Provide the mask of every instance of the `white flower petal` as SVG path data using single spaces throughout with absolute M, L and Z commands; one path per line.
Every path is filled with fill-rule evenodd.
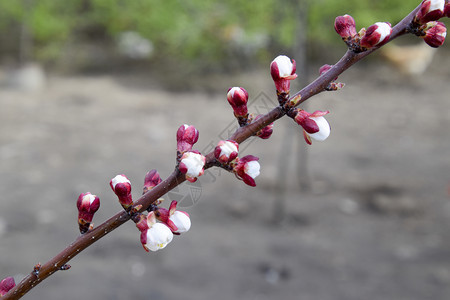
M 376 30 L 381 36 L 380 39 L 378 43 L 380 43 L 386 39 L 386 37 L 390 35 L 391 33 L 391 26 L 385 22 L 378 22 L 374 24 L 378 26 Z
M 244 169 L 246 174 L 253 178 L 254 180 L 260 173 L 260 165 L 258 161 L 251 161 L 246 163 Z
M 221 146 L 220 147 L 221 151 L 220 156 L 225 155 L 226 157 L 230 157 L 231 153 L 236 152 L 238 152 L 238 150 L 235 144 L 231 142 L 227 141 Z
M 192 177 L 198 177 L 201 172 L 202 172 L 204 165 L 205 162 L 202 155 L 200 154 L 190 152 L 185 154 L 185 158 L 181 160 L 185 165 L 187 169 L 186 175 Z
M 185 213 L 179 211 L 175 211 L 173 215 L 169 218 L 177 227 L 179 229 L 175 232 L 179 233 L 183 233 L 186 232 L 190 229 L 191 225 L 191 221 L 188 215 Z
M 315 140 L 320 141 L 324 141 L 330 134 L 330 130 L 331 132 L 330 126 L 326 119 L 322 116 L 318 117 L 311 117 L 311 119 L 315 121 L 319 128 L 319 131 L 315 133 L 311 134 L 308 134 L 309 136 Z
M 281 56 L 276 57 L 274 61 L 277 63 L 278 71 L 279 71 L 279 75 L 281 78 L 286 77 L 291 75 L 293 70 L 293 65 L 290 58 L 284 55 L 279 55 Z
M 439 10 L 443 11 L 444 9 L 445 4 L 445 0 L 431 0 L 430 3 L 429 13 L 430 12 L 435 10 Z
M 148 229 L 147 234 L 147 242 L 145 246 L 150 250 L 153 251 L 157 251 L 157 250 L 165 248 L 167 244 L 171 242 L 173 238 L 173 234 L 169 228 L 165 225 L 161 223 L 157 223 Z
M 113 188 L 115 189 L 115 186 L 119 183 L 127 183 L 131 184 L 131 183 L 125 176 L 121 175 L 118 175 L 112 179 L 111 182 Z

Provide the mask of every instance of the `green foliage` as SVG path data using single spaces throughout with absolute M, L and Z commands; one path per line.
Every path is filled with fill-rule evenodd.
M 153 42 L 158 57 L 173 56 L 178 59 L 192 60 L 200 58 L 207 61 L 218 61 L 240 52 L 245 52 L 250 56 L 257 56 L 271 51 L 271 47 L 288 49 L 293 46 L 297 35 L 306 34 L 310 42 L 330 43 L 341 42 L 333 30 L 334 17 L 347 13 L 354 17 L 358 28 L 368 26 L 377 21 L 388 21 L 395 24 L 418 4 L 421 0 L 346 0 L 262 0 L 256 1 L 228 0 L 82 0 L 1 0 L 0 5 L 0 30 L 3 35 L 13 26 L 24 24 L 28 27 L 36 46 L 35 51 L 55 56 L 64 43 L 81 37 L 92 28 L 96 28 L 112 39 L 121 32 L 131 30 L 136 31 Z M 302 9 L 307 11 L 307 19 L 299 24 L 299 13 Z M 299 26 L 307 23 L 307 28 Z

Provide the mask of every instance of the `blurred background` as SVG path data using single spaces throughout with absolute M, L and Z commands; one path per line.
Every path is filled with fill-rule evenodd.
M 398 300 L 449 299 L 450 295 L 450 147 L 449 56 L 448 44 L 433 50 L 418 38 L 403 36 L 338 77 L 346 86 L 342 91 L 322 93 L 304 104 L 307 111 L 328 110 L 332 132 L 327 141 L 305 146 L 300 128 L 287 117 L 276 122 L 272 137 L 267 141 L 252 138 L 241 146 L 242 155 L 252 154 L 260 157 L 261 174 L 257 179 L 257 187 L 251 188 L 224 171 L 211 169 L 194 184 L 185 183 L 164 197 L 166 206 L 174 199 L 191 215 L 193 227 L 161 251 L 146 254 L 139 242 L 139 233 L 132 222 L 125 224 L 70 261 L 71 269 L 49 277 L 23 299 L 275 299 L 336 300 L 369 299 Z M 274 57 L 284 53 L 297 61 L 298 79 L 291 83 L 295 92 L 317 76 L 320 65 L 335 63 L 347 49 L 333 29 L 334 17 L 347 13 L 355 18 L 358 29 L 382 20 L 395 24 L 419 4 L 419 0 L 345 1 L 262 0 L 257 3 L 231 0 L 175 1 L 146 0 L 132 1 L 110 0 L 7 0 L 0 3 L 0 278 L 13 275 L 18 283 L 39 262 L 44 263 L 78 237 L 76 202 L 78 195 L 88 191 L 99 196 L 102 204 L 93 221 L 99 224 L 121 209 L 108 183 L 116 174 L 126 174 L 133 184 L 133 196 L 138 199 L 146 172 L 155 167 L 164 179 L 174 169 L 177 128 L 183 123 L 195 125 L 201 134 L 196 148 L 206 154 L 222 139 L 226 139 L 237 126 L 225 97 L 230 86 L 242 86 L 250 92 L 249 111 L 263 114 L 278 105 L 268 67 Z

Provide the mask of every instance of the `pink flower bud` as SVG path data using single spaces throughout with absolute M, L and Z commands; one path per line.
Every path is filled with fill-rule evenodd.
M 173 237 L 173 233 L 165 224 L 161 223 L 156 223 L 155 213 L 152 211 L 148 214 L 147 218 L 141 217 L 141 219 L 136 225 L 141 232 L 141 242 L 143 246 L 146 251 L 156 251 L 164 248 L 172 241 Z
M 199 133 L 197 129 L 193 126 L 190 126 L 185 124 L 181 126 L 180 126 L 177 132 L 177 151 L 178 151 L 182 153 L 193 150 L 192 149 L 193 145 L 197 142 L 199 137 Z
M 436 48 L 440 46 L 444 43 L 446 36 L 446 31 L 447 33 L 446 27 L 442 22 L 436 21 L 433 21 L 426 23 L 425 36 L 421 36 L 427 44 L 432 47 Z
M 112 179 L 111 178 L 110 185 L 112 189 L 119 199 L 119 201 L 122 206 L 125 210 L 128 210 L 131 206 L 133 204 L 131 192 L 131 184 L 127 177 L 126 176 L 122 174 L 123 175 L 118 175 Z
M 184 153 L 180 160 L 179 169 L 181 173 L 185 174 L 187 180 L 191 182 L 195 182 L 199 176 L 203 175 L 204 171 L 203 167 L 204 167 L 206 161 L 205 157 L 196 151 L 194 152 L 188 152 Z
M 257 132 L 256 136 L 257 136 L 262 139 L 266 139 L 270 138 L 273 132 L 273 123 L 270 123 L 270 124 L 263 128 L 259 131 Z M 261 118 L 264 115 L 258 115 L 255 119 L 255 121 Z
M 144 183 L 143 194 L 150 190 L 154 187 L 156 186 L 162 181 L 158 172 L 156 171 L 158 170 L 153 169 L 147 173 L 144 179 Z
M 336 17 L 334 25 L 334 27 L 336 31 L 344 40 L 348 40 L 348 39 L 353 37 L 356 36 L 357 32 L 356 30 L 355 21 L 352 16 L 345 14 L 347 15 Z
M 292 60 L 288 57 L 284 55 L 279 55 L 271 62 L 270 67 L 271 75 L 276 87 L 277 93 L 289 93 L 290 89 L 290 81 L 296 78 L 298 74 L 295 74 L 296 69 L 296 65 L 295 60 Z
M 229 103 L 232 107 L 236 118 L 247 118 L 248 114 L 247 101 L 248 103 L 248 93 L 244 88 L 240 87 L 233 87 L 228 90 L 227 95 L 227 99 Z
M 377 22 L 369 27 L 366 31 L 360 42 L 360 45 L 365 48 L 371 48 L 376 46 L 380 46 L 388 41 L 392 32 L 392 29 L 390 24 L 386 22 Z
M 316 111 L 311 114 L 303 110 L 299 110 L 296 115 L 294 119 L 296 123 L 303 127 L 303 131 L 305 140 L 307 144 L 311 144 L 311 138 L 318 141 L 324 141 L 330 134 L 330 128 L 329 124 L 323 116 L 329 113 L 328 111 Z
M 218 142 L 218 144 L 215 149 L 214 154 L 217 160 L 218 160 L 222 163 L 226 163 L 230 162 L 235 159 L 238 155 L 239 148 L 239 144 L 234 141 L 230 140 L 222 141 L 224 140 Z
M 421 24 L 424 24 L 430 21 L 435 21 L 441 18 L 444 14 L 444 12 L 445 0 L 423 0 L 421 4 L 420 8 L 415 17 L 415 21 Z
M 319 74 L 322 75 L 330 70 L 333 66 L 331 65 L 326 64 L 322 66 L 319 69 Z
M 178 234 L 186 232 L 190 229 L 191 225 L 189 214 L 183 211 L 176 210 L 177 201 L 173 200 L 168 210 L 164 208 L 159 208 L 155 211 L 155 215 L 157 219 L 166 225 L 174 234 Z
M 188 213 L 187 213 L 183 211 L 175 211 L 169 218 L 171 222 L 173 222 L 177 228 L 178 229 L 172 233 L 178 234 L 186 232 L 190 229 L 191 225 L 191 221 Z
M 0 286 L 0 297 L 1 297 L 7 293 L 10 290 L 14 287 L 15 287 L 15 282 L 13 277 L 7 277 L 2 280 L 1 279 Z
M 90 224 L 96 211 L 100 208 L 100 202 L 99 197 L 88 192 L 87 193 L 83 193 L 79 195 L 77 202 L 78 214 L 78 219 L 79 229 L 82 234 L 88 232 Z
M 258 163 L 259 158 L 251 155 L 246 156 L 238 159 L 236 164 L 233 169 L 234 173 L 240 178 L 248 185 L 253 187 L 256 186 L 255 179 L 260 173 L 260 166 L 259 161 Z

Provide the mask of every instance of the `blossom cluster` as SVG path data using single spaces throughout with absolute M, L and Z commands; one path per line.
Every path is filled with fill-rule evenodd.
M 260 169 L 259 158 L 251 155 L 248 155 L 241 158 L 238 157 L 239 149 L 239 144 L 232 140 L 221 140 L 215 148 L 214 153 L 216 159 L 222 164 L 228 166 L 231 170 L 238 178 L 243 180 L 247 185 L 252 186 L 256 186 L 255 179 L 260 173 Z
M 445 41 L 447 30 L 445 24 L 439 21 L 438 20 L 444 17 L 450 17 L 450 2 L 447 0 L 423 0 L 419 10 L 415 16 L 412 25 L 412 32 L 423 39 L 429 46 L 436 48 L 442 45 Z
M 191 221 L 188 213 L 176 209 L 177 201 L 172 201 L 168 210 L 159 206 L 162 202 L 162 199 L 158 199 L 147 209 L 149 212 L 146 216 L 138 211 L 143 207 L 140 205 L 136 205 L 133 201 L 131 191 L 132 189 L 130 180 L 124 174 L 120 174 L 110 180 L 110 187 L 118 198 L 119 202 L 123 208 L 135 222 L 137 227 L 141 233 L 140 239 L 143 246 L 146 251 L 156 251 L 165 247 L 172 241 L 174 235 L 178 235 L 188 231 L 191 226 Z M 80 195 L 77 200 L 78 216 L 78 222 L 81 234 L 84 234 L 93 228 L 92 220 L 95 213 L 100 208 L 100 202 L 99 197 L 88 192 Z M 143 194 L 147 193 L 162 182 L 159 173 L 155 170 L 151 170 L 145 176 L 144 181 Z M 197 138 L 190 133 L 193 129 L 188 126 L 182 126 L 186 137 L 191 142 L 181 142 L 179 148 L 187 151 L 189 154 L 193 144 L 199 136 L 197 131 Z M 0 293 L 8 288 L 11 284 L 11 280 L 7 278 L 0 285 Z
M 334 26 L 336 31 L 342 38 L 352 50 L 359 52 L 378 46 L 385 44 L 389 39 L 392 32 L 392 28 L 390 23 L 386 22 L 377 22 L 366 29 L 362 28 L 358 33 L 356 29 L 355 21 L 352 16 L 347 14 L 342 16 L 338 16 L 335 20 Z
M 160 199 L 150 206 L 148 215 L 138 213 L 136 208 L 132 210 L 133 202 L 131 192 L 131 182 L 125 175 L 121 174 L 111 179 L 110 186 L 119 199 L 119 202 L 135 222 L 137 227 L 141 233 L 140 239 L 143 246 L 146 251 L 156 251 L 165 247 L 172 241 L 174 234 L 178 234 L 189 231 L 191 223 L 188 213 L 176 210 L 177 201 L 172 201 L 168 210 L 157 205 L 162 204 L 162 199 Z M 159 173 L 155 170 L 151 170 L 146 175 L 144 179 L 144 185 L 143 192 L 144 194 L 151 190 L 162 182 Z M 185 142 L 182 147 L 185 149 L 191 149 Z
M 317 111 L 311 114 L 302 109 L 295 108 L 301 99 L 301 95 L 288 99 L 286 98 L 284 103 L 280 103 L 288 111 L 288 115 L 292 117 L 296 123 L 302 127 L 305 140 L 310 146 L 312 139 L 319 141 L 324 141 L 330 134 L 330 127 L 324 116 L 330 112 L 326 111 Z M 289 97 L 290 89 L 290 81 L 296 78 L 295 69 L 295 61 L 283 55 L 280 55 L 273 60 L 271 64 L 271 74 L 275 84 L 278 94 L 280 87 L 284 88 L 282 92 L 287 94 Z M 338 79 L 336 77 L 328 87 L 327 90 L 337 90 L 343 87 L 343 84 L 333 82 Z M 319 70 L 321 76 L 333 67 L 329 65 L 324 65 Z
M 156 251 L 165 248 L 173 239 L 174 234 L 177 235 L 187 232 L 191 226 L 191 221 L 188 213 L 183 211 L 176 211 L 177 201 L 172 201 L 168 209 L 158 207 L 154 211 L 150 211 L 146 217 L 144 214 L 139 215 L 139 219 L 136 223 L 136 226 L 141 233 L 140 239 L 143 246 L 146 251 Z
M 199 176 L 204 175 L 204 167 L 206 162 L 206 158 L 198 151 L 192 149 L 194 144 L 198 141 L 199 133 L 197 129 L 193 126 L 184 124 L 177 129 L 177 152 L 179 161 L 178 168 L 181 173 L 185 174 L 185 179 L 191 182 L 195 182 Z
M 281 107 L 293 118 L 296 123 L 303 127 L 303 134 L 307 143 L 311 145 L 311 139 L 322 141 L 326 139 L 330 133 L 330 126 L 324 117 L 329 111 L 317 111 L 311 114 L 308 113 L 304 110 L 295 108 L 301 99 L 301 94 L 290 98 L 290 82 L 298 77 L 296 73 L 296 65 L 295 60 L 291 60 L 287 55 L 279 55 L 270 63 L 270 73 L 275 85 L 276 92 Z M 241 126 L 245 126 L 262 118 L 262 114 L 255 117 L 248 113 L 247 105 L 249 94 L 243 87 L 233 87 L 228 90 L 227 97 L 229 103 L 233 109 L 235 116 Z M 232 146 L 233 141 L 220 141 L 218 146 L 216 147 L 215 156 L 220 162 L 223 162 L 222 155 L 228 151 L 231 153 L 237 153 L 236 146 Z M 255 135 L 263 139 L 269 139 L 273 132 L 273 122 L 256 132 Z M 337 90 L 342 88 L 345 84 L 334 82 L 335 78 L 326 89 L 329 90 Z M 325 65 L 319 69 L 321 75 L 333 67 L 329 65 Z M 248 184 L 252 181 L 249 180 L 243 180 Z M 235 172 L 241 179 L 239 173 Z

